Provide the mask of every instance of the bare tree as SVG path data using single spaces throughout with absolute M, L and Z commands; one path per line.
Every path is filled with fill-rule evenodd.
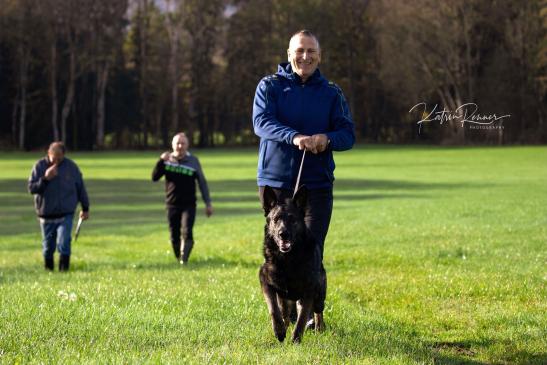
M 183 13 L 181 12 L 183 4 L 183 0 L 166 0 L 167 13 L 165 15 L 165 24 L 168 36 L 169 36 L 169 70 L 171 86 L 171 119 L 170 128 L 173 133 L 179 130 L 179 98 L 178 94 L 179 90 L 180 70 L 179 50 L 183 28 L 182 27 L 183 24 L 182 19 Z

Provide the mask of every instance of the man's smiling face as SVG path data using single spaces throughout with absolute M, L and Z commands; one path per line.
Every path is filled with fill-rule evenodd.
M 290 63 L 294 72 L 295 72 L 301 77 L 304 82 L 316 71 L 321 59 L 321 54 L 318 42 L 315 38 L 302 34 L 296 34 L 290 41 L 288 52 L 288 60 Z

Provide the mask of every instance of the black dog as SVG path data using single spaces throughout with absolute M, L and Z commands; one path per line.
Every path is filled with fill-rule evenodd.
M 266 186 L 263 195 L 263 206 L 266 218 L 264 249 L 265 263 L 260 267 L 259 276 L 262 289 L 271 317 L 274 333 L 278 340 L 282 342 L 286 335 L 294 302 L 297 301 L 298 315 L 292 337 L 292 342 L 300 342 L 307 322 L 313 308 L 316 331 L 324 330 L 323 313 L 326 294 L 326 273 L 320 259 L 316 244 L 311 234 L 306 228 L 304 220 L 304 213 L 307 200 L 307 192 L 305 188 L 300 188 L 292 199 L 279 203 L 275 193 L 272 188 Z

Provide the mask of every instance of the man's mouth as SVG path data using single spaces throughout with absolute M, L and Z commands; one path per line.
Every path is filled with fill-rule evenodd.
M 291 243 L 286 241 L 283 241 L 279 246 L 279 248 L 282 253 L 286 253 L 290 251 L 292 247 Z

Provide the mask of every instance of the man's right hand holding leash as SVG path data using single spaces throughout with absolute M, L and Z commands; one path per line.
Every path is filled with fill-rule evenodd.
M 325 151 L 328 145 L 328 137 L 324 134 L 317 134 L 310 136 L 298 134 L 293 138 L 293 144 L 299 147 L 300 150 L 306 150 L 311 152 L 315 154 Z

